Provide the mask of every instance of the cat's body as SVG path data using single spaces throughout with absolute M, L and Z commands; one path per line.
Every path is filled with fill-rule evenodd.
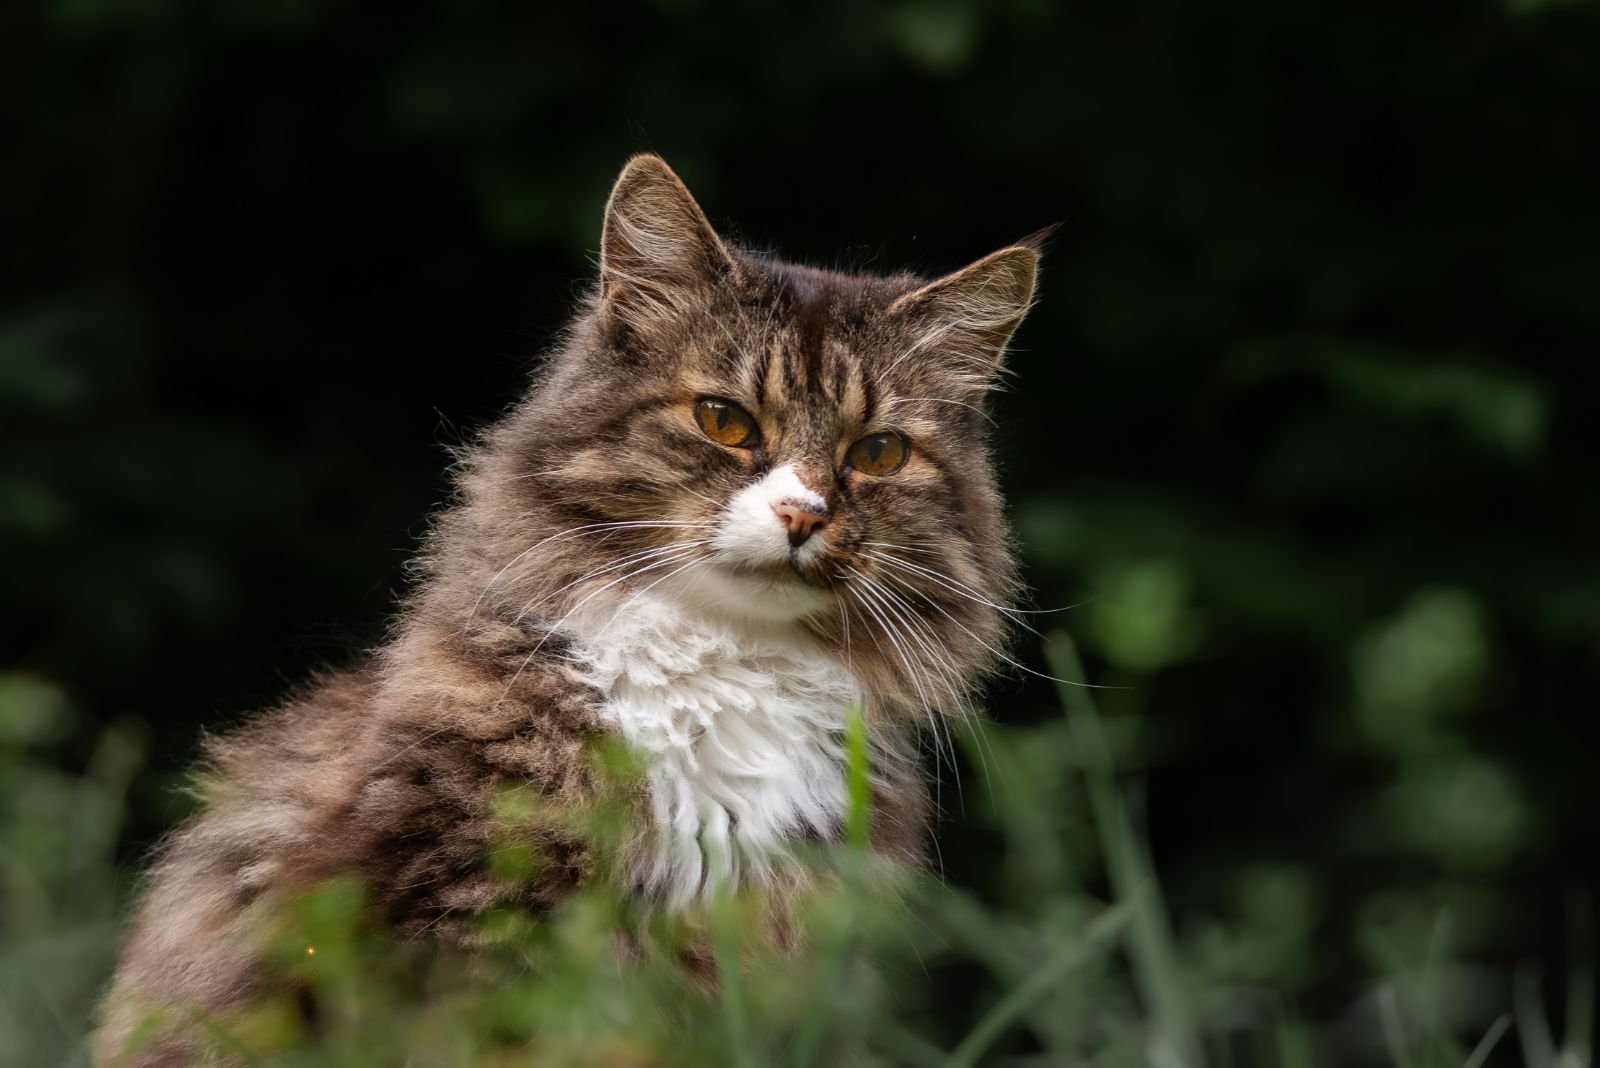
M 392 637 L 363 669 L 326 679 L 301 699 L 210 742 L 202 814 L 163 845 L 109 999 L 96 1051 L 109 1060 L 152 1009 L 192 1007 L 223 1014 L 257 990 L 262 923 L 286 895 L 338 872 L 357 873 L 396 930 L 454 935 L 482 908 L 509 902 L 545 910 L 595 870 L 585 842 L 556 828 L 509 828 L 539 848 L 543 862 L 529 880 L 494 878 L 484 855 L 508 831 L 495 799 L 507 787 L 531 790 L 554 811 L 610 800 L 586 755 L 595 738 L 621 737 L 643 757 L 639 838 L 616 877 L 645 897 L 676 908 L 728 881 L 759 886 L 782 866 L 786 842 L 837 837 L 844 813 L 843 734 L 849 708 L 866 711 L 873 762 L 872 846 L 909 862 L 920 857 L 929 802 L 914 756 L 917 732 L 962 709 L 971 686 L 1002 644 L 1014 573 L 980 421 L 984 391 L 1031 297 L 1037 250 L 1017 245 L 940 281 L 843 275 L 772 263 L 723 245 L 671 171 L 651 156 L 625 169 L 607 209 L 600 287 L 525 399 L 463 459 L 458 504 L 440 518 Z M 131 1064 L 187 1064 L 181 1033 L 148 1042 Z

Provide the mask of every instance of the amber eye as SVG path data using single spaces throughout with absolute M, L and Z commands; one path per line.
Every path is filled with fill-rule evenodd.
M 710 398 L 698 400 L 695 406 L 696 421 L 704 433 L 712 440 L 726 446 L 737 447 L 750 444 L 756 435 L 756 424 L 752 416 L 741 408 L 731 402 Z
M 852 445 L 846 456 L 846 462 L 857 471 L 874 475 L 887 475 L 899 470 L 908 458 L 909 448 L 904 438 L 894 432 L 883 432 L 864 437 Z

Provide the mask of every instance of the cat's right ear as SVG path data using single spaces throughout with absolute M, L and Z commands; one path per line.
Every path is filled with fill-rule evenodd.
M 660 157 L 644 153 L 629 160 L 614 186 L 606 207 L 600 254 L 600 309 L 603 326 L 640 329 L 693 309 L 714 286 L 737 277 L 738 267 L 685 185 Z
M 912 352 L 925 349 L 940 357 L 924 361 L 935 374 L 944 375 L 954 390 L 989 389 L 999 371 L 1008 343 L 1032 305 L 1040 257 L 1039 247 L 1049 232 L 1042 232 L 994 253 L 897 299 L 889 308 L 890 317 L 899 317 L 913 332 Z

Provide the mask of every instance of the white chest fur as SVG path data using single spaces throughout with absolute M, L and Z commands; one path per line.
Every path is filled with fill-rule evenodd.
M 640 879 L 676 906 L 725 882 L 763 875 L 788 840 L 810 833 L 828 834 L 840 823 L 845 806 L 842 733 L 847 709 L 860 698 L 857 685 L 845 667 L 793 623 L 722 617 L 671 583 L 629 599 L 597 598 L 567 620 L 582 674 L 606 696 L 604 715 L 648 760 L 651 801 L 660 841 L 653 861 Z

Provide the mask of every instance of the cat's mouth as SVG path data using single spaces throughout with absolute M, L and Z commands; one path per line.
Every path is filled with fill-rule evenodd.
M 757 561 L 713 557 L 715 563 L 711 568 L 697 572 L 697 594 L 722 609 L 734 611 L 773 621 L 791 621 L 817 612 L 829 610 L 833 603 L 832 584 L 827 577 L 805 568 L 799 561 Z
M 829 556 L 820 546 L 809 543 L 761 558 L 749 554 L 716 552 L 712 554 L 718 569 L 750 585 L 776 593 L 804 593 L 811 597 L 833 593 L 838 584 L 837 568 L 829 565 Z
M 753 563 L 745 561 L 729 561 L 722 565 L 743 577 L 768 583 L 775 586 L 792 586 L 802 584 L 821 590 L 828 586 L 821 573 L 802 564 L 797 553 L 791 553 L 788 559 L 782 562 L 762 563 Z

